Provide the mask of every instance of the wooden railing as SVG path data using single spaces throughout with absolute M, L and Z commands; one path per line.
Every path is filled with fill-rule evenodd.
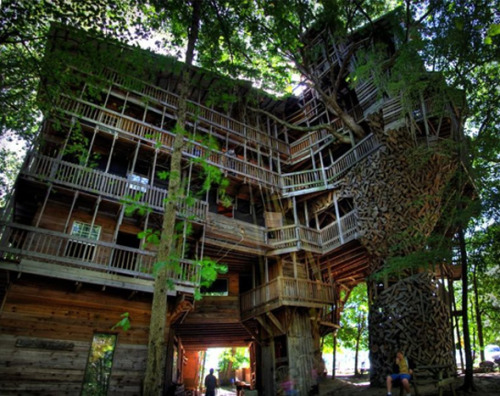
M 142 122 L 134 120 L 130 118 L 90 103 L 68 98 L 63 98 L 60 103 L 59 108 L 72 116 L 76 116 L 91 123 L 98 123 L 104 130 L 109 129 L 110 132 L 116 131 L 131 136 L 139 138 L 150 144 L 159 144 L 169 151 L 171 151 L 175 135 L 172 133 Z M 237 157 L 231 157 L 219 151 L 211 150 L 200 144 L 187 140 L 183 152 L 188 157 L 198 157 L 203 156 L 208 163 L 221 168 L 227 172 L 231 172 L 241 176 L 256 184 L 265 185 L 271 188 L 276 188 L 279 184 L 279 174 L 256 164 Z
M 166 190 L 86 167 L 37 154 L 30 154 L 22 170 L 22 174 L 46 181 L 93 193 L 97 192 L 106 196 L 127 202 L 127 196 L 132 201 L 146 206 L 161 212 L 164 208 L 164 200 L 167 196 Z M 326 247 L 331 245 L 335 247 L 340 246 L 340 236 L 331 234 L 330 228 L 338 228 L 336 221 L 320 231 L 304 226 L 288 225 L 278 228 L 268 229 L 232 219 L 221 218 L 209 215 L 207 202 L 195 199 L 188 205 L 184 200 L 180 200 L 178 206 L 178 216 L 193 219 L 200 222 L 205 222 L 213 227 L 224 228 L 224 224 L 232 229 L 231 233 L 240 233 L 247 240 L 251 240 L 264 245 L 268 245 L 275 249 L 292 248 L 296 250 L 302 247 L 308 250 L 322 250 Z M 344 234 L 355 229 L 355 215 L 353 211 L 340 219 L 348 223 L 340 226 Z
M 289 164 L 293 164 L 298 162 L 311 155 L 311 151 L 316 152 L 322 149 L 335 140 L 332 134 L 325 130 L 320 130 L 316 131 L 313 131 L 294 142 L 290 144 L 290 157 L 287 162 Z M 337 117 L 329 123 L 331 127 L 335 129 L 338 133 L 346 132 L 348 129 L 341 118 Z M 354 118 L 358 122 L 364 119 L 363 110 L 360 106 L 356 106 L 349 110 L 348 114 Z M 310 102 L 317 101 L 314 97 Z M 305 111 L 302 108 L 299 112 Z M 309 106 L 304 105 L 304 109 Z M 308 117 L 306 114 L 304 117 Z
M 293 196 L 326 189 L 359 160 L 364 156 L 363 152 L 371 152 L 376 146 L 374 135 L 369 135 L 343 156 L 328 167 L 320 170 L 309 170 L 280 175 L 270 170 L 237 157 L 231 157 L 220 152 L 208 149 L 193 142 L 187 142 L 184 153 L 192 157 L 204 155 L 208 163 L 220 167 L 226 171 L 242 177 L 256 184 L 265 185 L 270 188 L 281 188 L 284 196 Z M 129 135 L 141 138 L 150 143 L 157 141 L 170 151 L 173 144 L 174 136 L 173 134 L 142 122 L 136 121 L 98 106 L 73 99 L 65 98 L 61 100 L 60 108 L 70 114 L 92 122 L 100 123 L 105 127 L 111 127 Z
M 320 169 L 297 172 L 281 175 L 281 183 L 282 195 L 286 197 L 328 189 L 333 187 L 335 182 L 341 177 L 353 166 L 362 159 L 378 148 L 379 144 L 372 133 L 358 143 L 358 144 L 336 160 L 334 163 L 327 167 Z
M 268 244 L 273 248 L 275 253 L 281 253 L 287 251 L 297 251 L 302 249 L 318 253 L 325 254 L 332 250 L 357 237 L 357 212 L 354 210 L 340 218 L 340 223 L 338 220 L 319 230 L 313 228 L 297 225 L 288 225 L 283 227 L 268 229 Z
M 368 79 L 357 84 L 355 89 L 360 105 L 363 109 L 365 111 L 371 107 L 377 100 L 378 94 L 378 90 L 374 82 L 372 77 Z
M 258 246 L 266 246 L 266 229 L 265 227 L 227 217 L 222 215 L 211 213 L 209 212 L 207 216 L 207 226 L 214 230 L 222 235 L 231 235 L 231 237 L 240 239 Z
M 264 307 L 269 304 L 271 309 L 273 303 L 302 306 L 307 306 L 313 304 L 332 304 L 334 301 L 334 285 L 309 280 L 287 277 L 279 277 L 267 283 L 249 291 L 241 294 L 240 298 L 241 312 L 243 316 Z
M 61 266 L 84 269 L 121 275 L 128 277 L 140 278 L 148 280 L 154 280 L 153 270 L 156 259 L 155 252 L 121 246 L 111 243 L 78 237 L 63 233 L 19 224 L 10 223 L 1 225 L 2 230 L 0 250 L 1 257 L 6 260 L 18 262 L 22 259 L 27 259 L 57 263 Z M 200 276 L 199 264 L 189 260 L 182 260 L 175 270 L 169 270 L 169 277 L 176 285 L 199 286 Z
M 144 205 L 160 212 L 164 210 L 164 201 L 167 196 L 167 190 L 146 184 L 141 183 L 101 171 L 38 154 L 31 153 L 28 157 L 24 167 L 21 172 L 32 177 L 93 193 L 97 192 L 102 195 L 120 200 L 129 201 Z M 179 215 L 204 221 L 208 208 L 207 202 L 194 199 L 191 205 L 186 204 L 184 200 L 179 200 Z
M 287 155 L 289 151 L 287 143 L 272 136 L 252 126 L 243 123 L 193 101 L 188 100 L 188 115 L 192 118 L 229 132 L 255 143 L 265 146 Z M 177 110 L 179 102 L 179 96 L 175 94 L 137 79 L 129 77 L 125 77 L 113 71 L 108 69 L 103 77 L 120 87 L 155 100 L 161 104 L 173 110 Z M 127 84 L 127 80 L 135 80 L 136 85 L 143 86 L 140 91 L 129 88 L 130 84 Z

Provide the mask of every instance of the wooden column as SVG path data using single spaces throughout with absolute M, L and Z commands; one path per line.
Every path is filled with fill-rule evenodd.
M 337 219 L 337 223 L 339 232 L 340 243 L 343 244 L 344 242 L 343 232 L 342 227 L 338 205 L 337 193 L 335 191 L 334 193 L 334 203 L 335 211 Z

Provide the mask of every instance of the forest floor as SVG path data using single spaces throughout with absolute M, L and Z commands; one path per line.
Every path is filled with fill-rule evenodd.
M 334 381 L 330 378 L 324 380 L 320 387 L 320 395 L 325 396 L 346 396 L 350 395 L 369 396 L 386 396 L 386 391 L 384 387 L 370 387 L 368 374 L 361 377 L 339 375 Z M 474 383 L 477 391 L 468 393 L 458 390 L 463 383 L 463 376 L 459 376 L 456 381 L 456 396 L 474 395 L 481 396 L 500 396 L 500 372 L 494 372 L 490 373 L 474 373 Z M 420 396 L 437 396 L 439 391 L 432 385 L 418 387 Z M 453 395 L 449 389 L 444 391 L 443 396 Z M 395 389 L 394 396 L 399 396 L 399 389 Z M 412 389 L 412 395 L 414 395 L 414 390 Z
M 385 396 L 386 392 L 385 387 L 369 387 L 369 377 L 367 374 L 360 377 L 352 375 L 337 375 L 335 380 L 328 378 L 323 381 L 320 387 L 320 396 Z M 477 391 L 468 393 L 459 390 L 460 385 L 463 383 L 463 376 L 459 376 L 456 381 L 456 396 L 500 396 L 500 372 L 494 372 L 490 373 L 474 373 L 474 383 Z M 437 396 L 439 391 L 432 385 L 419 386 L 419 396 Z M 219 396 L 236 396 L 235 390 L 231 388 L 220 388 L 216 394 Z M 452 395 L 451 391 L 445 390 L 442 396 L 448 396 Z M 399 396 L 399 389 L 395 389 L 394 396 Z M 415 395 L 413 388 L 412 395 Z

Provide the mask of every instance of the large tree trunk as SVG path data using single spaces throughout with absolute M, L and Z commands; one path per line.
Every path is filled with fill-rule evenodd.
M 473 287 L 475 303 L 475 309 L 476 323 L 478 339 L 479 344 L 481 361 L 485 361 L 484 348 L 484 342 L 483 331 L 482 326 L 481 311 L 479 303 L 479 299 L 477 279 L 477 266 L 475 266 L 473 273 Z
M 357 333 L 356 337 L 355 354 L 354 369 L 354 373 L 355 375 L 359 375 L 360 373 L 358 369 L 359 357 L 359 351 L 361 338 L 364 327 L 365 320 L 363 312 L 361 312 L 358 317 Z
M 146 372 L 143 388 L 144 396 L 159 395 L 163 393 L 166 356 L 166 340 L 168 340 L 169 326 L 166 322 L 168 309 L 167 302 L 167 290 L 168 270 L 171 266 L 169 262 L 176 238 L 173 238 L 175 231 L 176 211 L 178 200 L 182 196 L 181 181 L 182 148 L 184 143 L 184 130 L 186 122 L 186 110 L 188 89 L 189 67 L 192 63 L 194 52 L 194 46 L 197 39 L 200 19 L 200 0 L 193 0 L 192 4 L 193 10 L 186 56 L 186 66 L 181 78 L 179 102 L 175 137 L 170 164 L 170 175 L 168 191 L 168 198 L 165 204 L 165 214 L 163 220 L 162 231 L 158 253 L 158 262 L 162 264 L 159 269 L 155 278 L 150 326 Z
M 463 330 L 464 341 L 465 361 L 465 373 L 464 382 L 461 388 L 466 391 L 475 390 L 473 379 L 473 365 L 468 318 L 468 311 L 467 307 L 468 303 L 468 277 L 467 264 L 468 264 L 464 233 L 463 228 L 460 226 L 458 231 L 460 251 L 462 270 L 462 308 Z

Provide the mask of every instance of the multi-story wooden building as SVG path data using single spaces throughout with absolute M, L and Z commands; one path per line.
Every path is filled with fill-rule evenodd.
M 242 82 L 234 82 L 201 69 L 191 68 L 187 131 L 183 153 L 183 179 L 188 190 L 198 193 L 205 178 L 199 159 L 223 171 L 230 182 L 225 192 L 232 204 L 223 206 L 217 186 L 191 202 L 178 202 L 178 219 L 190 222 L 191 233 L 181 231 L 178 248 L 180 270 L 171 272 L 168 361 L 166 383 L 194 384 L 199 363 L 197 351 L 216 346 L 250 346 L 252 358 L 251 385 L 265 395 L 275 395 L 281 376 L 291 374 L 304 394 L 315 381 L 311 374 L 318 358 L 320 337 L 338 328 L 341 307 L 349 291 L 382 264 L 392 237 L 420 223 L 415 232 L 428 233 L 438 222 L 443 188 L 457 166 L 449 157 L 437 154 L 419 168 L 410 166 L 408 152 L 417 147 L 434 147 L 439 141 L 458 137 L 458 126 L 447 101 L 440 108 L 428 97 L 415 107 L 404 109 L 399 98 L 382 94 L 369 79 L 350 89 L 346 81 L 349 68 L 340 68 L 353 44 L 349 40 L 324 46 L 315 66 L 318 80 L 328 90 L 330 72 L 346 72 L 339 91 L 344 106 L 366 133 L 364 139 L 354 136 L 340 118 L 331 113 L 313 89 L 306 89 L 300 96 L 281 101 L 271 99 Z M 96 347 L 99 333 L 116 335 L 109 381 L 109 394 L 139 394 L 144 373 L 156 247 L 140 233 L 160 230 L 168 184 L 163 175 L 168 172 L 178 110 L 178 86 L 182 65 L 168 58 L 90 38 L 66 29 L 54 29 L 50 59 L 63 52 L 64 77 L 52 111 L 45 115 L 38 143 L 28 155 L 3 218 L 1 239 L 0 394 L 74 394 L 81 391 L 91 346 Z M 219 277 L 200 302 L 191 298 L 200 281 L 199 259 L 207 257 L 226 265 L 229 271 Z M 301 132 L 282 126 L 275 117 L 303 127 L 329 123 L 350 142 L 342 143 L 325 129 Z M 132 326 L 127 332 L 114 326 L 127 311 Z M 378 40 L 395 44 L 385 24 Z M 413 201 L 421 195 L 424 202 L 418 208 Z M 214 96 L 235 98 L 228 102 L 218 101 Z M 85 64 L 94 59 L 99 69 Z M 218 145 L 207 145 L 207 135 Z M 263 112 L 250 111 L 257 104 Z M 128 210 L 133 204 L 144 210 Z M 357 58 L 348 59 L 353 67 Z

